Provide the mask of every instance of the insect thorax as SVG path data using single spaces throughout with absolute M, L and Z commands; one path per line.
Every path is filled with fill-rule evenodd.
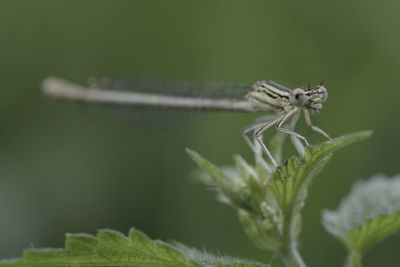
M 290 105 L 289 97 L 290 91 L 282 86 L 272 82 L 268 81 L 257 81 L 253 86 L 253 90 L 249 92 L 246 96 L 246 98 L 252 105 L 256 110 L 265 111 L 273 111 L 278 112 L 287 109 Z

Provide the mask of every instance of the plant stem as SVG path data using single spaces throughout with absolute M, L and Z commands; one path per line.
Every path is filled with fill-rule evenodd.
M 360 267 L 362 266 L 361 262 L 362 258 L 362 253 L 358 251 L 352 250 L 348 256 L 346 261 L 345 263 L 345 267 Z
M 283 255 L 282 254 L 284 263 L 286 267 L 306 267 L 306 266 L 299 252 L 298 253 L 297 245 L 295 241 L 293 241 L 289 246 Z
M 284 263 L 286 267 L 307 267 L 303 260 L 297 248 L 297 239 L 295 233 L 295 228 L 292 211 L 285 213 L 284 217 L 283 242 L 283 246 L 281 255 Z

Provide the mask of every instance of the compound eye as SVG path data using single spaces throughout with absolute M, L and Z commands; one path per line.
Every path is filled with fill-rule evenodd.
M 327 89 L 323 86 L 321 85 L 319 88 L 320 98 L 322 102 L 325 102 L 326 101 L 328 97 L 328 93 Z
M 300 88 L 298 88 L 293 90 L 289 97 L 290 102 L 295 106 L 302 106 L 306 103 L 307 99 L 307 98 L 306 94 L 304 90 Z

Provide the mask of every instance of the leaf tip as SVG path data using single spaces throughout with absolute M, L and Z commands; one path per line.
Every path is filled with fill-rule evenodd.
M 200 154 L 193 150 L 188 148 L 185 148 L 186 153 L 189 155 L 192 160 L 196 161 L 196 160 L 201 158 Z
M 371 137 L 373 133 L 373 130 L 369 129 L 371 130 L 366 130 L 355 132 L 354 133 L 346 134 L 337 138 L 335 138 L 332 140 L 330 141 L 337 140 L 351 140 L 352 142 L 355 141 L 362 140 Z

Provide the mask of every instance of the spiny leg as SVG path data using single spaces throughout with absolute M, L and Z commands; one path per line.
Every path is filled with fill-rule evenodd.
M 301 157 L 304 157 L 305 155 L 305 149 L 302 143 L 299 139 L 294 136 L 290 136 L 290 140 L 291 139 L 293 145 Z M 288 129 L 293 130 L 294 130 L 295 127 L 300 116 L 300 112 L 297 112 L 291 120 L 288 126 Z
M 254 137 L 261 147 L 261 148 L 265 154 L 266 154 L 274 166 L 275 168 L 279 169 L 279 165 L 278 164 L 268 149 L 265 145 L 262 139 L 262 135 L 264 131 L 265 131 L 269 128 L 277 123 L 281 120 L 283 116 L 281 116 L 277 118 L 264 124 L 262 127 L 257 130 Z
M 276 126 L 277 130 L 278 130 L 291 136 L 293 136 L 302 140 L 307 146 L 311 146 L 310 145 L 305 137 L 296 132 L 289 129 L 285 128 L 282 127 L 283 123 L 284 123 L 293 115 L 300 111 L 296 108 L 295 108 L 284 115 L 281 119 Z
M 241 134 L 245 141 L 252 151 L 254 155 L 255 159 L 256 162 L 264 167 L 268 172 L 272 172 L 272 168 L 271 167 L 262 157 L 260 152 L 262 152 L 261 150 L 256 147 L 250 139 L 247 134 L 250 132 L 255 131 L 264 124 L 259 123 L 255 123 L 253 124 L 248 126 L 243 129 L 242 128 Z
M 251 141 L 247 135 L 248 133 L 253 131 L 256 132 L 256 131 L 267 123 L 278 118 L 276 115 L 266 115 L 268 116 L 263 116 L 256 119 L 255 123 L 249 125 L 242 129 L 241 133 L 246 142 L 253 151 L 255 153 L 256 153 L 255 148 L 252 141 Z
M 255 120 L 255 124 L 263 124 L 268 122 L 278 117 L 279 116 L 275 114 L 273 115 L 268 115 L 257 117 Z
M 276 115 L 269 115 L 267 116 L 263 116 L 259 118 L 256 119 L 256 122 L 242 129 L 241 133 L 245 141 L 254 153 L 256 161 L 265 167 L 265 168 L 268 172 L 272 172 L 273 170 L 269 164 L 266 163 L 261 154 L 263 152 L 256 145 L 249 137 L 248 134 L 249 132 L 253 132 L 254 142 L 258 142 L 255 137 L 255 133 L 263 126 L 267 123 L 278 118 L 277 117 Z M 262 134 L 260 138 L 262 139 Z
M 259 128 L 265 124 L 266 123 L 254 123 L 250 125 L 249 125 L 242 129 L 241 134 L 244 139 L 248 145 L 254 153 L 254 154 L 258 154 L 255 147 L 253 143 L 248 136 L 248 133 L 258 130 Z
M 312 125 L 311 119 L 309 111 L 305 109 L 304 112 L 305 121 L 307 126 L 312 130 L 322 135 L 329 140 L 333 139 L 324 131 L 320 128 L 316 126 Z

